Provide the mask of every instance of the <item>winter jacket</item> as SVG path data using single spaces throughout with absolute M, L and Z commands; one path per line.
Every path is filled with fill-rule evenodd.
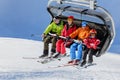
M 45 35 L 49 33 L 54 33 L 58 35 L 59 36 L 60 35 L 63 28 L 63 21 L 60 21 L 62 22 L 58 25 L 54 22 L 53 22 L 48 26 L 44 32 Z
M 97 49 L 97 47 L 100 43 L 100 40 L 96 38 L 87 38 L 83 40 L 84 44 L 88 47 L 86 48 Z
M 63 39 L 59 39 L 56 44 L 56 51 L 62 54 L 65 54 L 66 52 L 65 46 L 68 47 L 69 47 L 70 44 L 71 46 L 72 42 L 73 41 L 69 41 L 65 42 Z M 72 27 L 68 28 L 67 23 L 64 27 L 64 28 L 61 33 L 61 37 L 62 36 L 66 37 L 70 35 L 68 34 L 70 34 L 74 31 L 76 30 L 76 26 L 74 24 Z
M 84 27 L 86 28 L 79 28 L 71 34 L 70 33 L 69 37 L 74 38 L 78 37 L 77 38 L 78 40 L 82 40 L 88 37 L 89 36 L 89 32 L 90 30 L 88 26 Z
M 71 26 L 73 27 L 68 28 L 67 23 L 64 27 L 64 28 L 61 33 L 61 36 L 67 37 L 68 36 L 77 29 L 76 25 Z M 70 47 L 68 46 L 72 44 L 72 43 L 73 42 L 68 40 L 65 44 L 66 47 Z
M 73 27 L 68 28 L 67 23 L 64 27 L 64 28 L 61 33 L 61 36 L 67 37 L 68 36 L 74 31 L 76 30 L 76 25 L 73 25 Z

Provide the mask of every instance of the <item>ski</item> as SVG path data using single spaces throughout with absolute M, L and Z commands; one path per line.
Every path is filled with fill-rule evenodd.
M 79 65 L 69 64 L 61 64 L 63 65 L 51 66 L 47 67 L 50 68 L 58 68 L 63 67 L 74 66 L 72 67 L 77 66 Z
M 40 59 L 42 58 L 36 57 L 21 57 L 24 59 Z
M 92 64 L 87 64 L 81 67 L 80 65 L 75 68 L 79 69 L 83 69 L 87 68 L 91 66 L 98 65 L 95 63 L 90 63 Z
M 40 57 L 21 57 L 24 59 L 45 59 L 49 57 L 38 58 Z
M 55 58 L 47 58 L 45 59 L 36 61 L 42 64 L 44 64 L 54 61 L 58 60 L 56 61 L 61 61 L 61 59 L 55 59 L 57 58 L 53 59 Z
M 90 63 L 92 64 L 87 64 L 83 67 L 86 68 L 87 68 L 91 66 L 98 65 L 95 63 Z

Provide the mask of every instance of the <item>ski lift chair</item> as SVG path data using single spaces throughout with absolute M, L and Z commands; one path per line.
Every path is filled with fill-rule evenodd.
M 51 19 L 55 17 L 56 16 L 60 16 L 61 20 L 63 20 L 65 24 L 67 21 L 67 17 L 71 15 L 74 16 L 75 20 L 74 18 L 74 23 L 79 27 L 81 22 L 84 21 L 88 22 L 88 26 L 89 25 L 91 29 L 96 29 L 97 31 L 97 36 L 101 41 L 100 46 L 99 44 L 99 49 L 96 50 L 95 55 L 98 57 L 102 55 L 108 50 L 112 43 L 114 39 L 115 35 L 115 31 L 114 22 L 111 15 L 109 14 L 107 10 L 99 6 L 97 6 L 97 1 L 95 0 L 49 0 L 48 3 L 47 9 L 50 14 L 51 18 Z

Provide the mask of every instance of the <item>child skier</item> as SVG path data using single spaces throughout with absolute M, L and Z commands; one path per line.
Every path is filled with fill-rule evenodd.
M 83 42 L 86 46 L 87 48 L 83 55 L 83 60 L 81 64 L 81 66 L 85 65 L 86 63 L 86 58 L 88 53 L 89 53 L 88 62 L 88 64 L 91 64 L 93 61 L 93 55 L 97 48 L 100 43 L 100 40 L 96 38 L 97 31 L 95 29 L 91 29 L 89 33 L 90 34 L 88 38 L 84 39 Z M 90 54 L 89 52 L 90 50 Z

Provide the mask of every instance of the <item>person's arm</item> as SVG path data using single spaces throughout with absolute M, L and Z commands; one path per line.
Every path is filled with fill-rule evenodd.
M 97 38 L 95 44 L 98 45 L 100 44 L 100 40 L 98 39 Z
M 79 27 L 78 29 L 74 31 L 74 32 L 69 35 L 69 37 L 73 39 L 74 38 L 77 36 L 80 29 Z
M 90 46 L 95 49 L 97 49 L 98 45 L 100 44 L 100 40 L 98 39 L 94 39 L 93 42 L 90 43 Z
M 66 24 L 61 32 L 61 36 L 65 36 Z
M 45 35 L 50 34 L 48 33 L 52 30 L 53 22 L 49 25 L 48 26 L 44 32 Z
M 61 24 L 57 26 L 57 30 L 56 33 L 59 37 L 61 34 L 62 29 L 63 31 L 64 26 L 63 25 L 63 21 L 61 21 Z
M 83 40 L 83 43 L 88 47 L 86 48 L 90 48 L 91 47 L 89 42 L 88 38 L 87 38 Z

